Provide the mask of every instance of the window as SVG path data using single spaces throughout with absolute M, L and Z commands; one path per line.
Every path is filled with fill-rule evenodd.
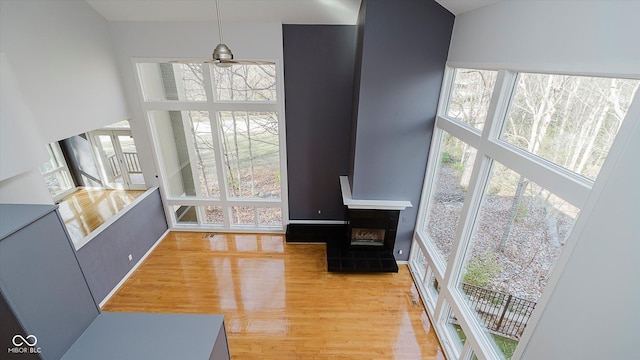
M 87 134 L 90 138 L 99 169 L 102 180 L 105 187 L 114 189 L 137 190 L 142 190 L 146 189 L 145 181 L 143 176 L 137 149 L 134 139 L 127 120 L 125 120 L 97 130 L 91 131 Z
M 449 117 L 457 119 L 462 122 L 470 125 L 482 131 L 488 113 L 491 96 L 496 81 L 497 71 L 458 68 L 454 70 L 454 79 L 449 99 L 446 113 Z
M 535 309 L 543 308 L 541 297 L 565 247 L 570 244 L 570 235 L 613 144 L 618 137 L 626 115 L 631 106 L 639 85 L 639 80 L 551 74 L 517 73 L 504 70 L 447 69 L 432 145 L 409 265 L 413 274 L 419 274 L 418 288 L 427 304 L 427 309 L 441 338 L 449 359 L 483 358 L 510 359 L 517 353 Z
M 227 67 L 214 67 L 215 98 L 220 101 L 271 102 L 275 102 L 277 97 L 276 86 L 276 72 L 275 65 L 246 65 L 234 64 Z
M 287 212 L 283 197 L 285 186 L 285 165 L 283 161 L 282 104 L 278 92 L 276 66 L 265 64 L 236 65 L 220 67 L 209 64 L 181 64 L 140 62 L 137 66 L 143 104 L 152 130 L 154 147 L 160 169 L 161 188 L 169 205 L 174 227 L 196 228 L 211 227 L 232 230 L 245 229 L 282 231 Z
M 576 76 L 522 73 L 518 77 L 516 90 L 500 139 L 570 170 L 592 179 L 596 178 L 623 121 L 639 82 L 638 80 Z
M 75 188 L 68 166 L 60 148 L 59 144 L 56 142 L 47 145 L 47 149 L 50 159 L 39 167 L 44 178 L 50 193 L 54 201 L 56 201 L 73 191 Z
M 442 264 L 440 268 L 444 269 L 449 258 L 457 226 L 465 199 L 476 155 L 476 150 L 462 141 L 443 131 L 436 173 L 429 204 L 428 215 L 424 222 L 422 230 L 427 240 L 432 244 L 437 256 Z

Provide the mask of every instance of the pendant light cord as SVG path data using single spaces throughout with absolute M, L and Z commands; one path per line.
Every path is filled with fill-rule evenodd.
M 218 29 L 219 33 L 220 43 L 224 43 L 223 38 L 221 23 L 220 11 L 219 6 L 219 1 L 217 0 L 215 0 L 216 9 L 217 21 Z

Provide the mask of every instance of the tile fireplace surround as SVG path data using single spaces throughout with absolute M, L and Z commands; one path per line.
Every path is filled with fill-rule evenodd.
M 373 200 L 358 200 L 352 198 L 350 187 L 347 176 L 341 176 L 340 180 L 343 199 L 343 203 L 346 207 L 346 224 L 341 235 L 327 239 L 327 263 L 329 272 L 398 272 L 398 267 L 393 253 L 400 211 L 412 206 L 411 202 L 407 201 Z

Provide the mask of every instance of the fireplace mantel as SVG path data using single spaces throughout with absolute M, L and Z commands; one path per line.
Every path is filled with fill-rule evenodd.
M 350 186 L 349 181 L 347 176 L 340 176 L 340 180 L 343 202 L 344 205 L 351 209 L 385 210 L 403 210 L 414 205 L 409 201 L 381 200 L 367 200 L 353 199 Z

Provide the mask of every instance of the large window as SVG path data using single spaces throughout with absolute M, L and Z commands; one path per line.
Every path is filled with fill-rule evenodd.
M 145 181 L 143 176 L 137 149 L 130 127 L 128 120 L 124 120 L 99 129 L 87 133 L 93 148 L 100 174 L 103 182 L 103 186 L 114 189 L 137 190 L 142 190 L 146 189 Z
M 44 178 L 51 196 L 55 202 L 76 189 L 75 188 L 68 166 L 58 143 L 54 142 L 47 145 L 47 149 L 49 156 L 49 160 L 41 165 L 40 168 L 41 173 Z
M 208 64 L 184 64 L 141 62 L 137 66 L 143 103 L 150 126 L 161 176 L 161 186 L 168 208 L 173 228 L 216 228 L 220 230 L 282 231 L 287 212 L 283 196 L 286 192 L 282 123 L 282 104 L 275 65 L 237 65 L 219 67 Z
M 553 271 L 569 241 L 574 226 L 620 130 L 637 91 L 640 80 L 549 74 L 521 73 L 457 68 L 447 70 L 436 123 L 417 227 L 409 263 L 448 357 L 452 359 L 511 359 L 527 336 L 525 330 L 534 317 L 534 310 L 541 311 L 545 304 L 540 302 Z

